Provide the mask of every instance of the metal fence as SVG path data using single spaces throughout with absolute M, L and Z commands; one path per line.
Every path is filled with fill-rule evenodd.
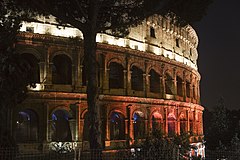
M 26 151 L 22 152 L 18 151 L 15 149 L 0 149 L 0 160 L 92 160 L 91 157 L 91 153 L 88 151 L 82 151 L 79 149 L 73 151 L 68 153 L 58 153 L 53 151 L 44 153 L 42 152 L 28 152 Z M 135 151 L 128 149 L 129 150 L 124 149 L 126 150 L 115 150 L 103 151 L 101 155 L 101 156 L 97 154 L 94 155 L 94 160 L 101 160 L 99 159 L 106 160 L 178 160 L 181 158 L 177 157 L 177 152 L 168 152 L 161 150 L 156 151 L 151 153 L 147 152 L 142 152 L 134 150 Z M 99 153 L 101 152 L 97 152 L 95 153 Z

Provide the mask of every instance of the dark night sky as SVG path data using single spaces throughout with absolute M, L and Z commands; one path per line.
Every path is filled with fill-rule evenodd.
M 199 44 L 198 49 L 199 53 L 198 64 L 199 71 L 201 75 L 201 102 L 204 107 L 209 108 L 213 108 L 217 103 L 218 99 L 222 96 L 225 101 L 225 106 L 230 109 L 240 109 L 240 42 L 240 11 L 239 4 L 238 0 L 215 0 L 215 2 L 209 6 L 207 14 L 201 21 L 194 25 L 199 37 Z

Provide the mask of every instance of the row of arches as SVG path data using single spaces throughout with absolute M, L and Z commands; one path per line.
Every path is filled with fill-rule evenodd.
M 170 136 L 177 133 L 176 127 L 179 126 L 180 128 L 180 133 L 187 132 L 193 132 L 194 126 L 201 123 L 199 119 L 196 119 L 197 123 L 194 123 L 194 118 L 192 113 L 189 118 L 189 123 L 183 112 L 177 118 L 173 112 L 169 113 L 166 118 L 158 111 L 153 112 L 149 119 L 146 119 L 146 115 L 141 111 L 138 110 L 133 113 L 132 118 L 130 122 L 132 126 L 132 130 L 131 131 L 134 139 L 143 138 L 150 132 L 146 130 L 150 124 L 151 132 L 163 131 L 161 132 L 166 133 Z M 67 110 L 61 109 L 56 109 L 49 117 L 49 121 L 48 125 L 49 131 L 49 136 L 48 138 L 52 141 L 73 141 L 75 134 L 76 121 L 81 121 L 74 118 Z M 25 109 L 18 112 L 15 122 L 15 129 L 14 131 L 16 140 L 20 142 L 30 142 L 39 141 L 39 125 L 39 117 L 37 113 L 31 109 Z M 106 120 L 109 122 L 103 123 L 108 125 L 106 132 L 109 132 L 109 137 L 105 138 L 112 140 L 127 140 L 126 128 L 127 122 L 129 117 L 125 117 L 124 114 L 118 111 L 112 111 Z M 82 140 L 85 141 L 89 139 L 89 129 L 88 112 L 86 112 L 83 117 L 83 126 L 82 133 L 77 133 L 82 135 Z M 189 129 L 187 128 L 189 124 Z M 165 130 L 167 126 L 167 131 Z
M 147 74 L 149 78 L 149 88 L 150 92 L 155 93 L 160 93 L 163 88 L 163 84 L 165 88 L 165 93 L 173 95 L 174 93 L 174 79 L 171 75 L 167 73 L 166 72 L 164 76 L 162 76 L 153 69 L 150 69 L 149 73 Z M 119 63 L 115 62 L 111 62 L 109 65 L 109 88 L 112 89 L 123 89 L 124 87 L 124 67 Z M 144 89 L 144 74 L 143 70 L 138 67 L 134 65 L 131 68 L 131 89 L 137 91 L 143 91 Z M 196 88 L 194 84 L 193 84 L 189 81 L 184 82 L 182 78 L 180 76 L 176 76 L 177 95 L 182 96 L 183 96 L 184 92 L 184 87 L 186 91 L 186 96 L 189 97 L 191 92 L 193 93 L 193 98 L 196 98 Z M 163 77 L 164 83 L 164 84 L 161 83 L 161 77 Z
M 163 75 L 160 75 L 155 69 L 151 69 L 146 75 L 147 81 L 146 83 L 145 77 L 145 73 L 142 69 L 137 66 L 133 65 L 130 69 L 130 74 L 131 88 L 130 89 L 136 91 L 144 91 L 144 85 L 149 86 L 149 92 L 155 93 L 159 93 L 163 92 L 167 94 L 174 95 L 190 97 L 197 98 L 198 93 L 196 83 L 189 80 L 183 80 L 183 78 L 177 75 L 176 78 L 171 75 L 167 72 Z M 70 57 L 64 54 L 58 54 L 53 57 L 50 67 L 50 73 L 48 73 L 48 76 L 51 76 L 51 84 L 69 85 L 73 85 L 73 66 L 74 66 Z M 108 84 L 108 89 L 123 89 L 126 87 L 125 80 L 126 76 L 124 67 L 122 64 L 113 61 L 109 63 L 109 74 L 107 78 Z M 34 71 L 34 75 L 33 75 L 35 83 L 40 83 L 40 69 L 39 65 L 40 63 L 38 59 L 33 55 L 29 53 L 23 53 L 22 56 L 29 62 L 32 67 Z M 83 65 L 81 67 L 81 85 L 86 87 L 87 79 L 86 81 L 87 74 L 85 65 L 85 61 L 82 61 Z

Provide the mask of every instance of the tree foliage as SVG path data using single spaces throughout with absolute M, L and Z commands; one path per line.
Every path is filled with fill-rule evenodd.
M 9 133 L 11 124 L 10 123 L 10 113 L 12 108 L 18 103 L 22 102 L 26 98 L 27 86 L 29 85 L 34 86 L 33 80 L 31 74 L 32 76 L 33 71 L 29 64 L 23 59 L 15 51 L 15 44 L 16 36 L 20 28 L 22 19 L 26 14 L 21 14 L 21 10 L 13 5 L 12 1 L 1 1 L 0 4 L 0 96 L 0 148 L 7 148 L 15 146 L 14 140 Z
M 159 159 L 184 159 L 189 158 L 189 153 L 191 149 L 190 140 L 190 135 L 186 133 L 183 133 L 179 135 L 175 135 L 172 137 L 168 137 L 164 136 L 161 132 L 157 131 L 157 134 L 155 133 L 150 136 L 146 138 L 146 140 L 140 143 L 138 141 L 137 143 L 133 145 L 135 149 L 135 151 L 133 155 L 133 159 L 142 159 L 146 158 L 151 159 L 155 159 L 156 157 Z

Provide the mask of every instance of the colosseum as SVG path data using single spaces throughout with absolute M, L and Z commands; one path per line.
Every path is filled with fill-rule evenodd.
M 191 134 L 190 142 L 197 148 L 191 152 L 196 155 L 204 155 L 202 114 L 204 109 L 200 104 L 200 76 L 197 66 L 198 51 L 197 53 L 198 37 L 194 29 L 189 25 L 182 27 L 171 24 L 169 18 L 155 15 L 144 20 L 142 24 L 130 29 L 129 35 L 124 38 L 115 37 L 108 33 L 97 33 L 98 83 L 99 88 L 102 124 L 102 131 L 105 141 L 104 146 L 107 150 L 128 147 L 137 139 L 143 138 L 160 128 L 165 135 L 177 134 L 187 132 Z M 12 132 L 21 148 L 28 147 L 33 150 L 46 149 L 50 146 L 55 147 L 61 142 L 69 142 L 63 144 L 81 147 L 83 150 L 89 148 L 89 144 L 87 140 L 88 130 L 87 113 L 86 88 L 87 81 L 83 49 L 83 37 L 80 31 L 70 26 L 61 27 L 57 25 L 52 17 L 47 18 L 39 17 L 39 22 L 23 22 L 16 44 L 17 50 L 31 65 L 35 71 L 34 77 L 36 84 L 36 88 L 29 88 L 28 98 L 20 105 L 14 109 L 12 122 Z

